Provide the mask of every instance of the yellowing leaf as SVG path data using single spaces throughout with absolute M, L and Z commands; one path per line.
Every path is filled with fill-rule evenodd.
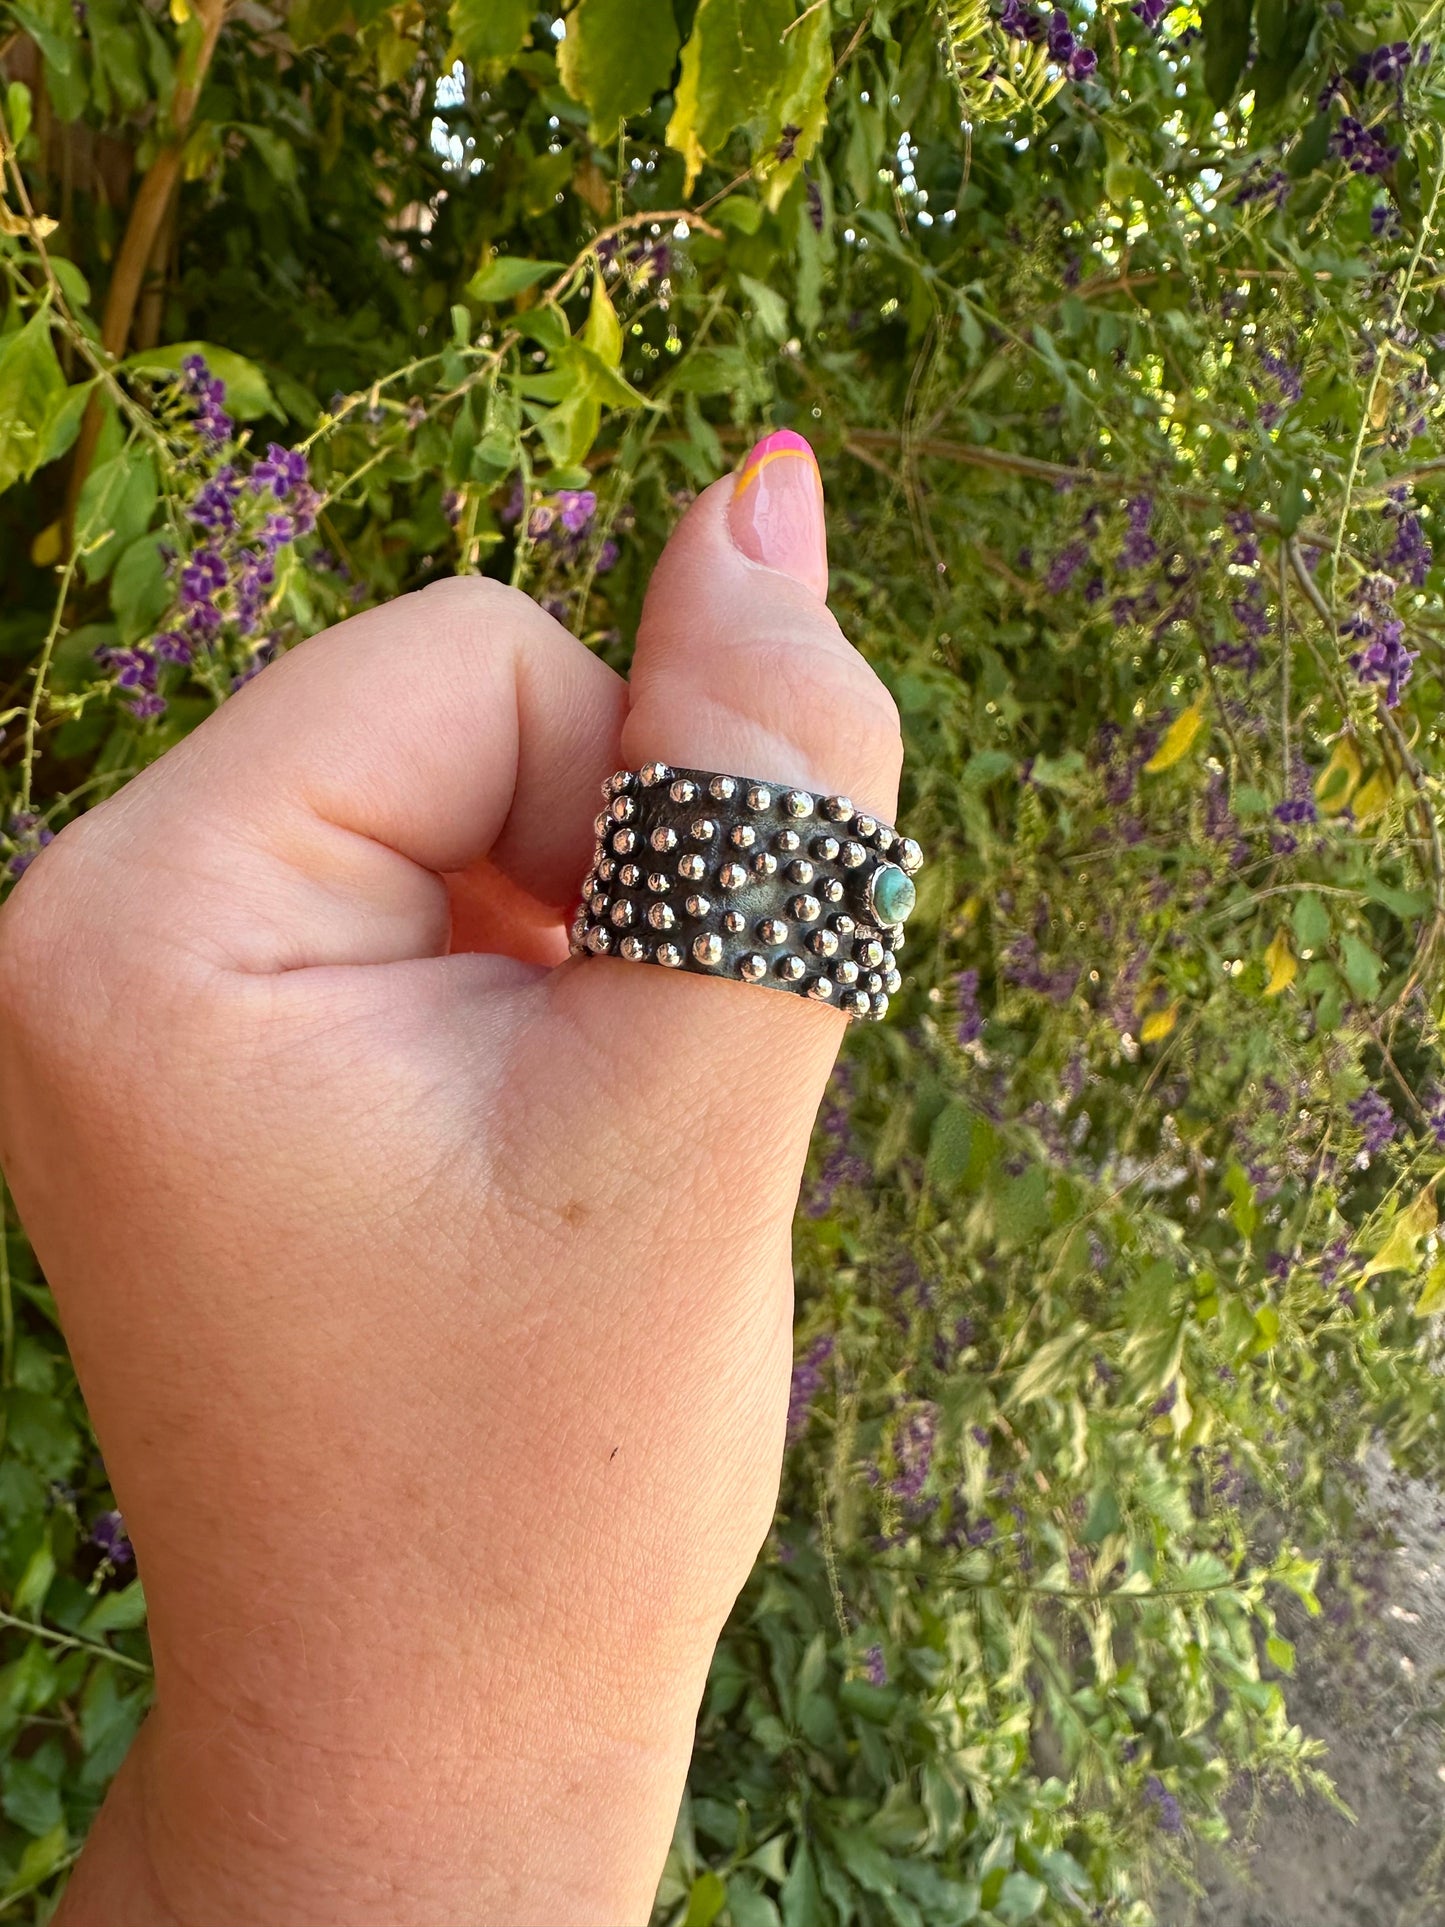
M 1359 752 L 1352 738 L 1343 735 L 1335 745 L 1330 760 L 1321 772 L 1315 786 L 1315 796 L 1321 810 L 1327 814 L 1337 813 L 1345 808 L 1362 776 L 1363 768 Z
M 594 277 L 592 299 L 588 318 L 583 330 L 582 340 L 602 361 L 608 368 L 616 369 L 621 362 L 623 342 L 620 323 L 604 282 L 602 270 L 599 264 Z
M 31 561 L 36 567 L 47 568 L 59 561 L 63 550 L 63 522 L 57 519 L 40 532 L 33 540 L 30 552 Z
M 1276 996 L 1293 983 L 1297 974 L 1298 964 L 1285 931 L 1281 928 L 1265 951 L 1265 961 L 1270 973 L 1264 992 L 1265 997 Z
M 1158 773 L 1175 765 L 1188 753 L 1203 727 L 1205 710 L 1203 697 L 1181 713 L 1171 724 L 1155 754 L 1143 766 L 1145 773 Z
M 187 0 L 169 0 L 169 9 L 170 17 L 174 24 L 183 26 L 191 19 L 191 8 Z
M 1355 820 L 1363 825 L 1383 814 L 1390 804 L 1394 789 L 1394 779 L 1382 768 L 1358 789 L 1353 799 L 1352 807 Z
M 1393 1270 L 1410 1270 L 1415 1263 L 1416 1247 L 1420 1239 L 1436 1228 L 1438 1217 L 1434 1179 L 1430 1179 L 1408 1207 L 1397 1216 L 1383 1245 L 1363 1269 L 1362 1277 L 1366 1279 Z
M 1414 1308 L 1415 1314 L 1420 1317 L 1428 1317 L 1445 1310 L 1445 1258 L 1436 1260 L 1427 1273 L 1425 1283 Z
M 1147 1044 L 1159 1041 L 1170 1034 L 1176 1025 L 1179 1008 L 1177 1001 L 1165 1010 L 1153 1012 L 1144 1021 L 1140 1030 L 1141 1041 Z

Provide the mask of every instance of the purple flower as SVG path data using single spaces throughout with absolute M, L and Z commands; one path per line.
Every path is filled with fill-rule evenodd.
M 44 824 L 36 813 L 28 811 L 12 813 L 6 827 L 8 835 L 16 846 L 6 865 L 11 875 L 18 878 L 31 864 L 41 849 L 54 840 L 54 833 Z
M 796 1441 L 806 1430 L 813 1401 L 822 1387 L 824 1367 L 832 1355 L 836 1341 L 831 1334 L 824 1334 L 815 1340 L 803 1358 L 795 1362 L 791 1382 L 786 1435 L 790 1442 Z
M 1382 175 L 1398 159 L 1399 149 L 1385 144 L 1372 130 L 1365 127 L 1356 117 L 1345 115 L 1331 137 L 1331 147 L 1336 156 L 1346 162 L 1352 172 L 1367 175 Z
M 1416 587 L 1424 586 L 1433 558 L 1433 551 L 1416 514 L 1399 510 L 1395 538 L 1384 560 Z
M 1131 11 L 1149 31 L 1156 31 L 1171 6 L 1172 0 L 1137 0 Z
M 979 972 L 971 968 L 960 971 L 954 979 L 955 1002 L 958 1018 L 956 1037 L 959 1044 L 965 1046 L 977 1040 L 983 1030 L 983 1021 L 977 1003 Z
M 273 442 L 268 445 L 266 456 L 255 463 L 251 471 L 250 484 L 253 493 L 258 495 L 269 489 L 278 500 L 284 500 L 294 491 L 309 486 L 309 465 L 307 457 L 302 450 L 288 449 Z
M 1401 40 L 1377 47 L 1361 57 L 1352 71 L 1352 77 L 1358 85 L 1364 86 L 1373 83 L 1399 85 L 1412 62 L 1412 52 L 1408 42 Z
M 1445 1148 L 1445 1089 L 1436 1083 L 1425 1097 L 1424 1106 L 1428 1127 L 1438 1147 Z
M 1378 1091 L 1370 1089 L 1348 1105 L 1349 1116 L 1363 1134 L 1365 1154 L 1371 1157 L 1377 1155 L 1394 1139 L 1397 1129 L 1397 1122 L 1390 1104 Z
M 194 642 L 181 630 L 162 631 L 151 639 L 151 649 L 157 660 L 170 663 L 183 664 L 191 661 L 194 653 Z
M 918 1504 L 931 1467 L 934 1446 L 935 1426 L 933 1407 L 924 1405 L 918 1408 L 911 1414 L 895 1442 L 899 1471 L 892 1484 L 893 1493 L 910 1506 Z
M 1362 647 L 1349 655 L 1350 666 L 1362 683 L 1384 685 L 1386 706 L 1392 708 L 1398 706 L 1419 652 L 1410 650 L 1405 644 L 1403 623 L 1389 612 L 1388 596 L 1393 594 L 1394 583 L 1386 576 L 1390 588 L 1370 591 L 1365 602 L 1341 626 L 1341 634 L 1361 641 Z
M 167 705 L 164 697 L 154 692 L 143 692 L 132 697 L 127 705 L 132 715 L 143 720 L 154 720 L 165 713 Z
M 180 579 L 180 601 L 183 609 L 192 609 L 210 601 L 227 587 L 229 578 L 225 560 L 215 548 L 203 547 L 194 552 L 183 567 Z
M 599 549 L 594 566 L 596 574 L 606 574 L 614 567 L 619 558 L 620 552 L 618 543 L 610 536 L 605 538 Z
M 133 1548 L 126 1532 L 124 1521 L 121 1512 L 114 1509 L 101 1514 L 93 1523 L 88 1541 L 117 1567 L 128 1564 L 134 1560 Z
M 1029 41 L 1037 38 L 1039 24 L 1035 15 L 1024 7 L 1021 0 L 1003 0 L 998 23 L 1001 30 L 1007 37 L 1022 41 Z
M 1242 206 L 1257 202 L 1271 202 L 1275 210 L 1282 208 L 1290 195 L 1293 185 L 1288 174 L 1280 167 L 1269 169 L 1257 162 L 1244 175 L 1234 196 L 1235 205 Z
M 1290 795 L 1274 807 L 1272 814 L 1275 820 L 1286 825 L 1297 825 L 1317 822 L 1318 812 L 1313 793 L 1313 773 L 1304 762 L 1297 762 L 1292 768 Z
M 1052 58 L 1062 65 L 1069 65 L 1076 48 L 1076 39 L 1070 28 L 1067 14 L 1061 9 L 1056 8 L 1051 13 L 1047 33 L 1048 50 Z
M 241 492 L 242 484 L 233 466 L 225 464 L 201 488 L 187 510 L 188 518 L 212 534 L 229 533 L 236 528 L 235 503 Z
M 888 1683 L 888 1673 L 883 1651 L 880 1645 L 874 1644 L 868 1648 L 864 1655 L 864 1668 L 866 1677 L 869 1683 L 876 1688 L 883 1688 Z
M 283 511 L 267 514 L 259 538 L 267 552 L 273 554 L 281 547 L 289 545 L 294 541 L 297 532 L 294 517 Z
M 1079 571 L 1090 560 L 1090 551 L 1087 542 L 1075 541 L 1066 547 L 1053 561 L 1045 578 L 1045 590 L 1051 594 L 1059 594 L 1066 590 Z
M 1158 549 L 1149 532 L 1154 509 L 1153 498 L 1147 494 L 1142 494 L 1131 499 L 1127 506 L 1128 529 L 1119 556 L 1119 566 L 1124 569 L 1136 569 L 1146 566 L 1156 558 Z
M 556 511 L 562 525 L 569 533 L 579 533 L 586 529 L 596 512 L 597 498 L 593 490 L 564 490 L 557 492 Z
M 1167 1789 L 1158 1776 L 1151 1775 L 1145 1784 L 1145 1797 L 1154 1807 L 1158 1824 L 1162 1832 L 1172 1836 L 1181 1835 L 1184 1826 L 1181 1808 L 1177 1797 Z
M 229 441 L 234 431 L 234 422 L 224 411 L 225 384 L 212 376 L 203 357 L 197 354 L 183 358 L 181 382 L 182 391 L 195 400 L 194 423 L 203 439 L 216 447 Z

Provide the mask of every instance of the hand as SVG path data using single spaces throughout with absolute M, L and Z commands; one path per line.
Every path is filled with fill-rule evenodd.
M 716 1638 L 769 1526 L 776 1497 L 791 1363 L 790 1228 L 810 1127 L 846 1022 L 831 1009 L 748 986 L 567 953 L 566 923 L 588 863 L 603 779 L 651 758 L 844 791 L 891 820 L 901 751 L 892 701 L 827 613 L 821 483 L 806 443 L 783 435 L 693 503 L 657 567 L 627 684 L 519 593 L 480 579 L 453 580 L 360 616 L 282 658 L 127 789 L 62 832 L 0 914 L 0 1154 L 54 1293 L 147 1590 L 158 1699 L 104 1809 L 61 1912 L 64 1927 L 266 1923 L 616 1923 L 646 1920 L 685 1778 L 698 1702 Z

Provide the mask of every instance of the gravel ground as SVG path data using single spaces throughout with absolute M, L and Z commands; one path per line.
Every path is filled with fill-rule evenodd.
M 1291 1711 L 1305 1730 L 1327 1742 L 1330 1756 L 1321 1762 L 1357 1819 L 1353 1825 L 1317 1797 L 1300 1800 L 1288 1788 L 1264 1798 L 1255 1814 L 1238 1814 L 1239 1846 L 1199 1869 L 1208 1898 L 1160 1907 L 1165 1927 L 1441 1927 L 1445 1922 L 1445 1499 L 1436 1489 L 1392 1475 L 1382 1460 L 1367 1467 L 1372 1509 L 1396 1545 L 1384 1551 L 1374 1619 L 1350 1645 L 1319 1620 L 1300 1630 Z

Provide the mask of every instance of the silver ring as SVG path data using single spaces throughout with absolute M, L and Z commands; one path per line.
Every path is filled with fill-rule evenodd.
M 596 847 L 570 936 L 573 954 L 621 958 L 790 992 L 841 1009 L 853 1019 L 881 1019 L 901 981 L 896 959 L 915 900 L 913 877 L 924 861 L 918 843 L 856 808 L 850 799 L 765 780 L 649 762 L 638 771 L 618 770 L 603 786 L 604 807 L 595 820 Z

